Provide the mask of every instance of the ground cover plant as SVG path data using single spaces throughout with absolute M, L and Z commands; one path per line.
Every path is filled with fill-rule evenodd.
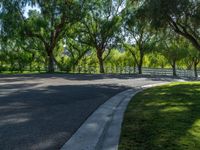
M 131 101 L 125 114 L 122 130 L 119 148 L 121 150 L 164 150 L 200 150 L 200 86 L 200 82 L 185 82 L 183 83 L 172 83 L 168 85 L 148 89 L 136 95 Z

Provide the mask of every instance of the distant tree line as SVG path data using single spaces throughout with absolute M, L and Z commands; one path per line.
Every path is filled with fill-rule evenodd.
M 16 71 L 20 72 L 29 71 L 41 71 L 54 72 L 56 68 L 61 71 L 71 72 L 78 66 L 93 66 L 98 69 L 100 73 L 105 73 L 105 66 L 118 67 L 132 66 L 138 69 L 140 75 L 142 72 L 142 67 L 168 68 L 172 68 L 175 77 L 177 68 L 188 69 L 193 69 L 196 77 L 198 76 L 197 72 L 200 60 L 200 1 L 198 0 L 116 0 L 22 0 L 2 0 L 0 3 L 0 72 L 7 71 L 12 72 Z M 24 13 L 28 10 L 28 14 Z

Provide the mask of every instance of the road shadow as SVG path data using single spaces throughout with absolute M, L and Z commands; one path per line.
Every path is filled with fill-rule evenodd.
M 60 148 L 72 135 L 80 126 L 95 109 L 97 108 L 111 97 L 118 93 L 127 89 L 127 87 L 118 86 L 114 85 L 65 85 L 61 86 L 54 86 L 42 87 L 34 89 L 25 89 L 10 93 L 0 98 L 0 149 L 5 150 L 51 150 L 56 150 Z M 29 84 L 20 84 L 18 85 L 6 85 L 0 89 L 3 90 L 10 89 L 18 87 L 19 88 L 33 86 Z
M 60 78 L 68 80 L 86 80 L 90 81 L 93 80 L 110 79 L 129 79 L 146 78 L 157 81 L 169 81 L 177 79 L 183 79 L 178 77 L 164 76 L 158 76 L 146 75 L 128 74 L 124 75 L 120 74 L 58 74 L 54 73 L 56 74 L 30 74 L 6 75 L 0 75 L 0 82 L 11 82 L 22 81 L 31 80 L 46 79 L 53 79 Z M 187 80 L 194 80 L 196 79 L 190 78 L 184 78 Z

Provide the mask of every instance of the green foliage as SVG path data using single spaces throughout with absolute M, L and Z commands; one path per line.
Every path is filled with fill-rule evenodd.
M 155 51 L 156 52 L 149 53 L 147 56 L 148 63 L 147 61 L 147 66 L 151 68 L 163 68 L 167 67 L 168 62 L 169 62 L 162 54 Z
M 190 41 L 196 49 L 200 50 L 200 39 L 199 34 L 200 36 L 200 29 L 199 31 L 200 25 L 200 1 L 198 0 L 148 0 L 144 0 L 138 9 L 138 15 L 145 18 L 151 23 L 153 27 L 158 28 L 164 28 L 169 27 L 172 29 L 178 34 L 184 37 Z
M 66 32 L 70 27 L 72 25 L 76 23 L 82 19 L 84 15 L 82 1 L 71 0 L 69 1 L 56 0 L 40 1 L 26 1 L 20 0 L 22 1 L 3 0 L 1 20 L 2 20 L 2 29 L 4 38 L 9 38 L 13 36 L 13 34 L 16 39 L 16 36 L 25 40 L 24 38 L 38 39 L 43 45 L 43 47 L 48 57 L 49 68 L 48 66 L 49 73 L 54 71 L 54 66 L 53 66 L 55 59 L 53 55 L 55 48 L 58 44 L 63 38 L 63 36 L 68 32 Z M 29 16 L 27 19 L 24 15 L 23 12 L 28 4 L 38 7 L 40 11 L 29 11 Z
M 164 45 L 165 47 L 163 48 L 161 52 L 169 62 L 171 64 L 173 64 L 173 61 L 179 61 L 187 56 L 188 52 L 188 50 L 186 46 L 185 46 L 183 41 L 177 41 L 179 42 L 181 43 L 177 43 L 177 42 L 176 40 L 175 42 L 173 38 L 171 42 L 170 40 L 170 43 L 169 43 L 165 41 Z
M 100 72 L 104 74 L 104 68 L 103 64 L 108 55 L 109 55 L 112 48 L 116 47 L 116 43 L 117 45 L 119 41 L 119 35 L 120 27 L 122 23 L 121 11 L 119 10 L 122 5 L 123 1 L 118 1 L 108 0 L 110 1 L 105 0 L 97 1 L 99 0 L 94 0 L 89 2 L 88 5 L 88 10 L 85 18 L 81 21 L 81 25 L 82 25 L 80 29 L 81 34 L 79 37 L 79 41 L 93 48 L 96 52 L 100 67 Z M 107 55 L 103 56 L 106 51 Z
M 130 45 L 128 46 L 127 47 L 127 43 L 125 47 L 130 52 L 138 67 L 139 72 L 141 75 L 142 71 L 141 68 L 143 65 L 144 58 L 146 54 L 150 53 L 154 48 L 156 44 L 157 41 L 156 36 L 156 32 L 152 29 L 150 27 L 149 23 L 145 20 L 141 18 L 142 17 L 137 14 L 137 11 L 135 7 L 132 7 L 128 2 L 127 7 L 125 13 L 126 14 L 124 27 L 125 29 L 126 35 L 128 38 L 128 42 Z M 130 46 L 131 44 L 134 48 L 131 48 Z
M 181 1 L 177 0 L 170 1 L 160 0 L 144 0 L 140 1 L 136 0 L 127 1 L 123 0 L 49 0 L 45 1 L 33 0 L 1 0 L 0 5 L 0 71 L 7 70 L 17 70 L 22 72 L 24 70 L 45 70 L 50 72 L 54 72 L 54 66 L 60 70 L 69 72 L 80 66 L 93 66 L 102 73 L 104 72 L 104 66 L 120 67 L 133 66 L 141 70 L 142 66 L 149 67 L 168 67 L 174 65 L 171 60 L 175 61 L 179 68 L 185 68 L 197 70 L 199 63 L 199 53 L 196 51 L 199 50 L 199 13 L 199 1 L 195 0 L 185 0 Z M 188 39 L 190 42 L 178 38 L 174 31 L 180 35 Z M 32 7 L 26 16 L 27 6 Z

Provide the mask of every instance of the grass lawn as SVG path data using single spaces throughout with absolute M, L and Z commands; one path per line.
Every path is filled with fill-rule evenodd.
M 23 71 L 22 73 L 18 71 L 12 71 L 14 72 L 8 71 L 3 71 L 1 72 L 0 73 L 1 74 L 12 74 L 10 75 L 14 74 L 12 75 L 17 74 L 42 74 L 47 72 L 43 71 L 39 71 L 41 72 L 35 71 L 30 72 L 32 71 Z
M 120 141 L 119 150 L 200 150 L 200 82 L 185 82 L 183 83 L 174 83 L 167 85 L 148 89 L 140 93 L 138 93 L 130 103 L 126 112 L 124 120 L 122 127 L 122 131 Z

